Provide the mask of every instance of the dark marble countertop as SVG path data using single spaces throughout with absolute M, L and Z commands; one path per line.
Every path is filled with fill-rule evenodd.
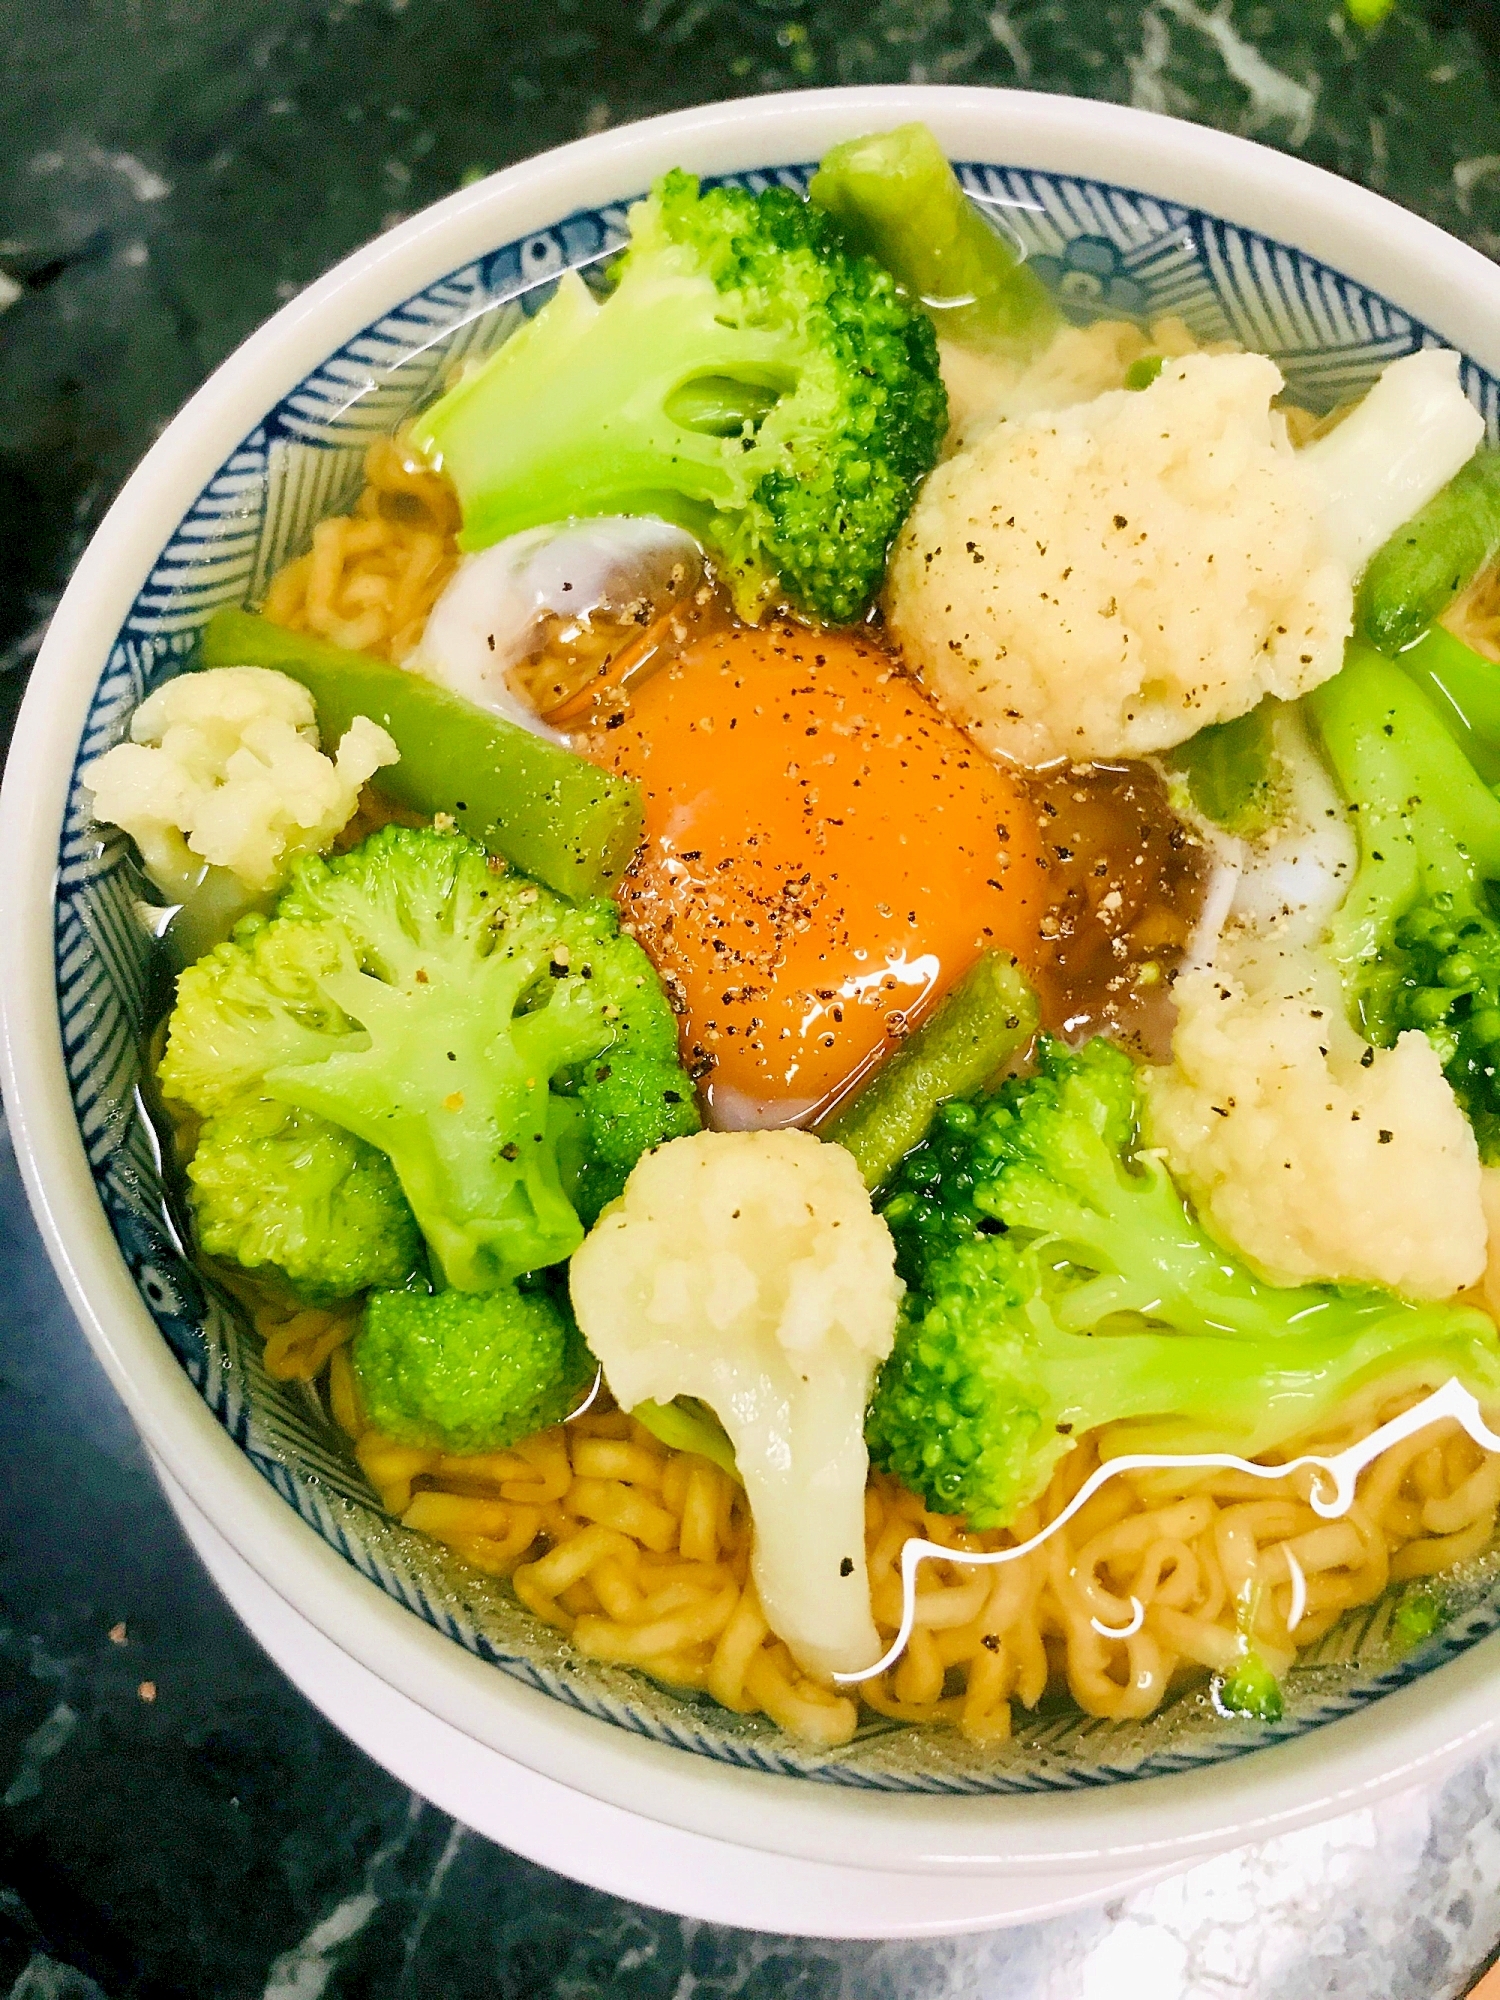
M 813 1945 L 678 1921 L 575 1887 L 470 1835 L 370 1763 L 297 1694 L 237 1623 L 187 1546 L 46 1265 L 7 1145 L 0 1148 L 0 1265 L 7 1279 L 0 1390 L 0 1991 L 16 2000 L 328 2000 L 408 1996 L 652 2000 L 1113 1999 L 1147 1993 L 1203 2000 L 1444 2000 L 1465 1990 L 1500 1938 L 1500 1756 L 1374 1812 L 1217 1860 L 1094 1912 L 988 1937 L 925 1945 Z M 1070 91 L 1197 117 L 1278 144 L 1367 183 L 1500 256 L 1500 9 L 1495 0 L 1402 0 L 1373 34 L 1331 0 L 546 0 L 0 0 L 0 740 L 4 740 L 48 611 L 84 541 L 140 452 L 196 384 L 265 315 L 359 242 L 469 178 L 552 144 L 651 112 L 746 92 L 842 82 L 944 81 Z

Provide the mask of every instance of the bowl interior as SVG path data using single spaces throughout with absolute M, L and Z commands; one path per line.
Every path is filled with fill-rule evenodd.
M 165 1002 L 164 973 L 138 907 L 141 883 L 124 843 L 94 827 L 77 769 L 117 741 L 142 694 L 189 663 L 202 625 L 218 606 L 257 600 L 280 564 L 307 546 L 315 521 L 353 500 L 366 446 L 429 396 L 454 362 L 489 352 L 545 301 L 561 271 L 598 264 L 625 240 L 623 204 L 564 215 L 550 228 L 498 246 L 393 308 L 307 374 L 243 439 L 176 525 L 114 639 L 78 745 L 61 839 L 55 910 L 56 991 L 68 1086 L 100 1202 L 141 1298 L 195 1389 L 254 1470 L 338 1553 L 401 1604 L 502 1673 L 584 1713 L 665 1744 L 741 1767 L 899 1793 L 1018 1793 L 1093 1787 L 1225 1760 L 1350 1714 L 1462 1652 L 1500 1626 L 1500 1558 L 1482 1556 L 1449 1582 L 1449 1621 L 1418 1651 L 1403 1653 L 1393 1630 L 1394 1597 L 1350 1615 L 1291 1670 L 1284 1718 L 1273 1727 L 1223 1717 L 1201 1690 L 1181 1692 L 1147 1723 L 1106 1724 L 1058 1706 L 1023 1719 L 1011 1743 L 977 1750 L 955 1735 L 869 1718 L 851 1745 L 830 1754 L 801 1751 L 762 1717 L 743 1717 L 573 1654 L 508 1593 L 436 1544 L 388 1519 L 312 1390 L 272 1380 L 241 1311 L 190 1263 L 164 1197 L 159 1149 L 141 1098 L 143 1037 Z M 1202 341 L 1231 339 L 1274 356 L 1297 400 L 1324 411 L 1365 387 L 1387 362 L 1436 338 L 1397 306 L 1299 250 L 1210 215 L 1116 186 L 988 161 L 960 167 L 969 190 L 996 208 L 1076 318 L 1181 316 Z M 1466 357 L 1464 383 L 1496 438 L 1500 382 Z M 777 181 L 803 191 L 811 167 L 735 175 L 751 188 Z

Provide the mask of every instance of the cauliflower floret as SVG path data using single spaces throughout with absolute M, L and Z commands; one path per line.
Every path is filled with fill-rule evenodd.
M 887 617 L 908 661 L 988 751 L 1027 764 L 1147 753 L 1180 743 L 1206 724 L 1244 713 L 1268 691 L 1290 699 L 1335 673 L 1352 620 L 1352 576 L 1335 556 L 1322 516 L 1323 486 L 1292 450 L 1271 401 L 1283 384 L 1274 362 L 1256 354 L 1171 359 L 1145 391 L 1114 390 L 1083 404 L 996 425 L 931 475 L 898 542 L 887 583 Z
M 1172 358 L 1200 351 L 1196 338 L 1181 319 L 1171 315 L 1155 322 L 1148 333 L 1133 321 L 1104 320 L 1083 327 L 1063 326 L 1037 357 L 1026 363 L 941 340 L 940 365 L 949 400 L 949 429 L 945 443 L 945 456 L 973 441 L 980 429 L 1002 418 L 1011 420 L 1088 401 L 1105 392 L 1124 388 L 1130 365 L 1149 355 Z M 1228 343 L 1202 349 L 1212 353 L 1237 351 Z
M 672 1140 L 635 1166 L 621 1200 L 605 1213 L 570 1263 L 571 1295 L 579 1324 L 621 1406 L 692 1396 L 712 1407 L 733 1443 L 754 1520 L 753 1576 L 766 1618 L 806 1672 L 860 1672 L 883 1651 L 872 1619 L 864 1540 L 864 1494 L 868 1465 L 862 1425 L 876 1367 L 891 1350 L 900 1294 L 891 1239 L 847 1151 L 797 1130 L 704 1133 Z
M 186 897 L 201 877 L 204 862 L 230 871 L 254 894 L 278 889 L 297 855 L 325 850 L 356 809 L 360 789 L 378 768 L 397 761 L 400 752 L 387 731 L 362 715 L 353 719 L 333 759 L 320 753 L 313 698 L 300 683 L 277 671 L 245 666 L 183 675 L 166 683 L 141 703 L 131 719 L 131 739 L 86 766 L 81 779 L 93 793 L 96 818 L 121 827 L 135 840 L 151 878 L 167 896 Z
M 1421 1032 L 1405 1032 L 1390 1049 L 1369 1049 L 1346 1023 L 1336 974 L 1303 951 L 1275 955 L 1264 942 L 1251 946 L 1232 974 L 1233 951 L 1221 955 L 1218 968 L 1180 975 L 1174 990 L 1178 1011 L 1172 1065 L 1144 1072 L 1146 1136 L 1193 1199 L 1206 1226 L 1272 1283 L 1372 1282 L 1417 1298 L 1444 1299 L 1477 1282 L 1485 1271 L 1487 1234 L 1477 1144 L 1431 1044 Z

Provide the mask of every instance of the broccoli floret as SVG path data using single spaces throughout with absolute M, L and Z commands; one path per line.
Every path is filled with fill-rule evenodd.
M 371 1295 L 351 1352 L 360 1395 L 372 1425 L 399 1442 L 463 1454 L 501 1449 L 568 1416 L 594 1368 L 573 1321 L 546 1290 L 509 1284 L 487 1293 L 383 1291 Z
M 610 1050 L 598 1061 L 583 1066 L 577 1091 L 584 1120 L 583 1158 L 568 1190 L 581 1220 L 590 1227 L 605 1207 L 620 1196 L 631 1171 L 642 1155 L 670 1139 L 699 1131 L 701 1123 L 692 1088 L 674 1054 L 656 1055 Z
M 199 1245 L 206 1255 L 251 1269 L 278 1272 L 297 1295 L 312 1304 L 331 1304 L 373 1287 L 399 1287 L 420 1265 L 422 1236 L 386 1155 L 325 1119 L 264 1097 L 251 1097 L 205 1121 L 186 1171 Z
M 1421 1029 L 1433 1043 L 1487 1161 L 1500 1160 L 1500 926 L 1492 886 L 1500 881 L 1500 803 L 1483 783 L 1425 695 L 1400 667 L 1356 642 L 1342 671 L 1307 699 L 1357 830 L 1361 858 L 1355 880 L 1333 926 L 1331 941 L 1355 1024 L 1375 1046 L 1389 1047 L 1405 1029 Z
M 1376 1377 L 1432 1387 L 1454 1375 L 1483 1395 L 1500 1390 L 1500 1350 L 1492 1321 L 1473 1308 L 1411 1304 L 1374 1289 L 1264 1286 L 1200 1230 L 1158 1161 L 1136 1156 L 1136 1094 L 1130 1059 L 1101 1038 L 1076 1053 L 1044 1040 L 1036 1076 L 1007 1083 L 994 1096 L 945 1109 L 934 1137 L 908 1157 L 884 1208 L 909 1285 L 894 1349 L 881 1374 L 866 1426 L 872 1458 L 944 1512 L 966 1513 L 975 1526 L 1001 1525 L 1036 1494 L 1080 1434 L 1102 1424 L 1136 1420 L 1132 1444 L 1146 1450 L 1263 1453 L 1322 1419 L 1342 1397 Z
M 1215 1691 L 1219 1706 L 1230 1713 L 1271 1724 L 1281 1721 L 1284 1711 L 1284 1701 L 1279 1682 L 1257 1653 L 1249 1651 L 1233 1672 L 1218 1682 Z
M 693 1096 L 684 1072 L 674 1070 L 680 1103 L 641 1104 L 626 1132 L 602 1069 L 644 1057 L 661 1076 L 672 1070 L 674 1020 L 650 962 L 635 941 L 618 933 L 615 909 L 606 899 L 570 904 L 521 876 L 495 871 L 481 847 L 461 836 L 389 825 L 343 856 L 300 860 L 273 918 L 247 918 L 228 941 L 182 975 L 161 1072 L 163 1090 L 208 1116 L 254 1090 L 330 1120 L 386 1154 L 449 1285 L 485 1291 L 570 1256 L 583 1234 L 567 1183 L 612 1182 L 628 1149 L 678 1129 Z
M 947 408 L 932 327 L 875 259 L 850 252 L 834 220 L 785 189 L 699 188 L 696 178 L 675 170 L 630 212 L 631 242 L 602 306 L 575 272 L 564 276 L 551 303 L 418 421 L 414 437 L 451 475 L 463 506 L 462 546 L 471 550 L 561 518 L 617 513 L 661 515 L 695 534 L 719 559 L 741 615 L 753 621 L 780 599 L 822 623 L 851 623 L 862 615 L 882 579 L 888 549 L 943 439 Z
M 1306 1324 L 1310 1306 L 1321 1301 L 1325 1325 L 1332 1295 L 1264 1284 L 1210 1238 L 1195 1220 L 1159 1158 L 1136 1158 L 1137 1092 L 1133 1063 L 1120 1047 L 1100 1036 L 1076 1051 L 1047 1037 L 1038 1046 L 1036 1074 L 1007 1084 L 991 1097 L 944 1106 L 932 1137 L 903 1160 L 882 1210 L 897 1242 L 901 1274 L 919 1289 L 929 1285 L 951 1247 L 986 1231 L 1011 1230 L 1044 1239 L 1058 1264 L 1049 1281 L 1049 1310 L 1062 1330 L 1090 1331 L 1112 1314 L 1135 1313 L 1195 1334 L 1257 1336 Z

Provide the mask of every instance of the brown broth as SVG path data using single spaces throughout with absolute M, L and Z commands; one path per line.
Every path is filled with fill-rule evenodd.
M 1024 792 L 1036 808 L 1051 898 L 1033 948 L 1019 952 L 1039 991 L 1044 1028 L 1071 1041 L 1106 1032 L 1143 1059 L 1167 1060 L 1175 1018 L 1170 988 L 1203 905 L 1210 861 L 1200 841 L 1172 810 L 1162 778 L 1146 763 L 1124 762 L 1057 766 L 1022 775 Z M 551 692 L 565 696 L 547 719 L 573 731 L 573 746 L 590 755 L 588 729 L 622 720 L 633 693 L 692 644 L 738 625 L 719 593 L 706 585 L 631 633 L 595 617 L 593 634 L 549 632 Z
M 1032 774 L 1027 788 L 1041 818 L 1055 900 L 1043 921 L 1040 954 L 1035 970 L 1045 1029 L 1073 1041 L 1104 1031 L 1150 1061 L 1168 1057 L 1174 1016 L 1169 989 L 1202 907 L 1210 865 L 1203 846 L 1171 809 L 1161 777 L 1141 763 L 1057 767 Z

